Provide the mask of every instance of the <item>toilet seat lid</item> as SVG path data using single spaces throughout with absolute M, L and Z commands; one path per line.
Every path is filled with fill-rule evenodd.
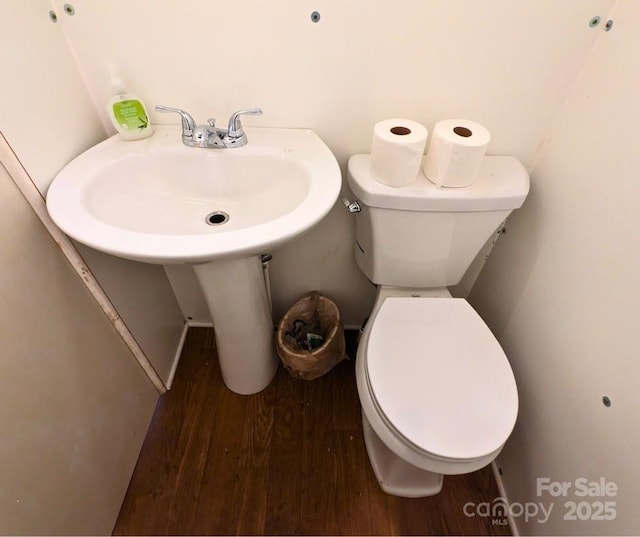
M 397 433 L 421 450 L 450 459 L 474 459 L 489 455 L 501 447 L 510 435 L 517 417 L 518 399 L 516 383 L 509 363 L 497 340 L 479 316 L 464 299 L 436 298 L 389 297 L 384 302 L 374 319 L 367 347 L 367 374 L 371 392 L 379 408 Z

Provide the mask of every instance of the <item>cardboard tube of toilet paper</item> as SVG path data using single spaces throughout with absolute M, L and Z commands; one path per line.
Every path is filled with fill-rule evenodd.
M 374 127 L 371 155 L 370 170 L 373 177 L 379 182 L 389 186 L 398 187 L 404 186 L 414 181 L 419 175 L 428 134 L 426 127 L 414 121 L 403 119 L 389 119 L 377 123 Z
M 471 185 L 476 179 L 490 140 L 490 132 L 480 124 L 468 120 L 452 119 L 438 122 L 434 127 L 424 166 L 424 175 L 432 182 L 441 187 L 463 187 Z

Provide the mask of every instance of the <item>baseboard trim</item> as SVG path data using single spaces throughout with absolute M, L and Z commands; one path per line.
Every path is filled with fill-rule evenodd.
M 509 502 L 506 492 L 503 481 L 498 468 L 497 462 L 494 460 L 491 464 L 492 471 L 501 497 L 505 500 L 507 506 Z M 520 534 L 515 520 L 512 514 L 508 511 L 507 516 L 508 522 L 512 535 L 516 537 L 520 536 Z
M 185 322 L 180 339 L 178 343 L 173 362 L 166 384 L 166 389 L 168 390 L 171 388 L 177 369 L 184 345 L 188 331 L 190 326 L 188 322 Z
M 186 320 L 186 325 L 189 327 L 202 327 L 213 328 L 213 323 L 210 321 Z
M 210 321 L 191 320 L 187 320 L 186 323 L 189 327 L 203 327 L 212 328 L 214 324 Z M 352 330 L 359 331 L 361 327 L 355 324 L 348 324 L 343 326 L 345 330 Z M 278 323 L 275 323 L 275 328 L 277 328 Z

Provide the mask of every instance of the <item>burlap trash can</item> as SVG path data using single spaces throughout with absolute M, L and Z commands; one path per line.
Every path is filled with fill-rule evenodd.
M 344 332 L 338 309 L 334 302 L 314 290 L 300 299 L 287 311 L 277 327 L 276 344 L 277 352 L 284 366 L 294 378 L 313 380 L 325 374 L 338 363 L 346 358 Z M 318 325 L 323 339 L 321 346 L 312 350 L 304 349 L 296 338 L 296 329 L 298 335 L 307 331 L 317 331 Z

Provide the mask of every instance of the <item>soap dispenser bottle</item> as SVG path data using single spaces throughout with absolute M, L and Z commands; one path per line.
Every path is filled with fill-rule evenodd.
M 113 77 L 111 83 L 112 95 L 107 106 L 109 118 L 123 140 L 136 140 L 146 138 L 153 134 L 153 128 L 149 121 L 147 111 L 142 101 L 138 98 L 130 94 L 128 94 L 123 83 L 120 79 Z

